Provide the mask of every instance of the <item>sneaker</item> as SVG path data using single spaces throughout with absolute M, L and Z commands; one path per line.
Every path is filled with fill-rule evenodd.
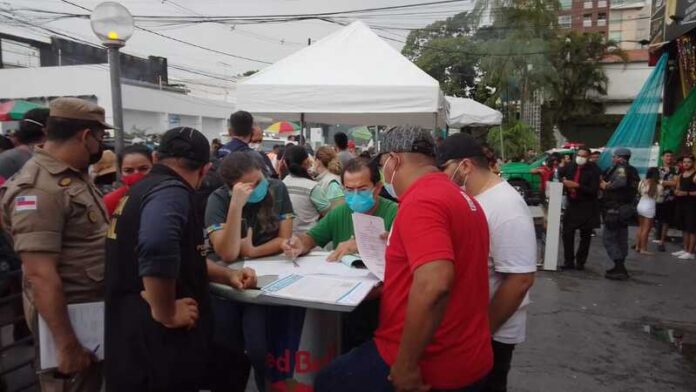
M 573 270 L 576 268 L 574 263 L 564 263 L 560 268 L 562 271 L 567 270 Z
M 661 244 L 661 241 L 656 239 L 651 241 L 653 242 L 651 243 L 657 244 Z
M 672 253 L 672 256 L 679 257 L 687 253 L 686 251 L 682 250 L 675 252 Z
M 678 257 L 678 259 L 683 260 L 696 260 L 696 255 L 694 254 L 688 253 L 684 253 L 684 254 Z

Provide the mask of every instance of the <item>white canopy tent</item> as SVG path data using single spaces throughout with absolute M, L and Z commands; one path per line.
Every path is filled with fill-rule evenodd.
M 452 128 L 459 128 L 467 126 L 478 127 L 500 125 L 503 117 L 502 113 L 476 101 L 471 99 L 447 96 L 446 99 L 449 104 L 449 114 L 447 124 Z
M 237 91 L 237 107 L 255 114 L 280 120 L 296 120 L 331 124 L 414 125 L 430 128 L 446 126 L 447 103 L 437 81 L 420 69 L 379 37 L 363 23 L 358 21 L 283 59 L 240 82 Z

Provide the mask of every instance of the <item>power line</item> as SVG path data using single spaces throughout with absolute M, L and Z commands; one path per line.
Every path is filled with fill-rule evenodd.
M 103 49 L 101 46 L 88 41 L 59 31 L 35 24 L 29 21 L 14 17 L 15 16 L 4 14 L 0 14 L 0 16 L 11 19 L 30 27 L 48 32 L 56 36 L 62 37 L 66 39 L 84 44 L 94 48 Z M 208 77 L 212 79 L 222 80 L 223 81 L 236 82 L 236 80 L 225 77 L 219 75 L 190 67 L 183 66 L 171 63 L 168 62 L 168 66 L 177 70 L 189 73 Z M 70 56 L 66 54 L 62 54 L 63 57 L 72 58 L 78 60 L 78 58 Z M 103 67 L 98 64 L 91 64 L 96 66 Z M 105 66 L 103 69 L 107 69 Z M 4 12 L 8 12 L 3 10 L 2 10 Z
M 254 19 L 267 19 L 265 20 L 280 18 L 314 18 L 341 15 L 342 14 L 356 14 L 373 12 L 378 11 L 437 6 L 440 5 L 457 3 L 472 2 L 472 0 L 444 0 L 432 2 L 407 4 L 403 5 L 338 11 L 298 14 L 277 14 L 255 15 L 225 16 L 208 16 L 204 15 L 192 16 L 158 15 L 134 15 L 135 18 L 144 19 L 157 19 L 178 20 L 201 21 L 237 20 Z M 60 0 L 66 3 L 73 5 L 87 11 L 92 11 L 87 8 L 67 0 Z M 72 14 L 72 16 L 83 17 L 89 17 L 89 15 L 81 14 Z
M 136 25 L 135 28 L 163 38 L 167 39 L 186 45 L 219 54 L 239 59 L 265 64 L 272 64 L 272 62 L 264 61 L 230 53 L 207 47 L 201 45 L 186 41 L 170 36 Z M 59 0 L 65 3 L 82 9 L 91 12 L 90 9 L 75 3 L 69 0 Z

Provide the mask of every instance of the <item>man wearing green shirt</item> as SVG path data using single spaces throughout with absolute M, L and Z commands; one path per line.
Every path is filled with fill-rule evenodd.
M 342 180 L 345 192 L 345 203 L 335 208 L 315 225 L 312 229 L 298 237 L 294 236 L 283 246 L 284 253 L 293 258 L 307 253 L 317 246 L 324 247 L 331 241 L 335 250 L 328 256 L 328 261 L 339 261 L 345 255 L 358 253 L 353 230 L 352 213 L 357 212 L 380 217 L 384 219 L 386 231 L 390 230 L 397 212 L 397 204 L 379 196 L 382 187 L 381 178 L 377 167 L 365 158 L 357 158 L 349 161 L 344 168 L 342 175 Z M 343 322 L 343 352 L 347 351 L 370 339 L 378 324 L 379 300 L 366 300 L 352 312 L 345 315 Z
M 386 231 L 390 230 L 397 211 L 397 204 L 393 202 L 378 196 L 382 188 L 381 178 L 377 169 L 365 158 L 357 158 L 349 161 L 342 174 L 342 181 L 344 185 L 346 203 L 335 208 L 306 233 L 298 237 L 292 237 L 284 247 L 284 251 L 288 256 L 295 257 L 305 254 L 317 246 L 324 248 L 330 241 L 335 249 L 328 258 L 331 261 L 338 261 L 347 254 L 354 254 L 358 252 L 353 230 L 352 213 L 357 212 L 380 217 L 384 219 Z

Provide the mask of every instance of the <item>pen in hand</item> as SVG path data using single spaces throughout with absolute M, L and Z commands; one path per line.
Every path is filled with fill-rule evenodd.
M 286 244 L 291 250 L 290 255 L 290 259 L 294 266 L 294 267 L 299 268 L 299 264 L 296 261 L 297 256 L 295 253 L 295 249 L 292 247 L 291 242 L 292 237 L 286 240 Z

